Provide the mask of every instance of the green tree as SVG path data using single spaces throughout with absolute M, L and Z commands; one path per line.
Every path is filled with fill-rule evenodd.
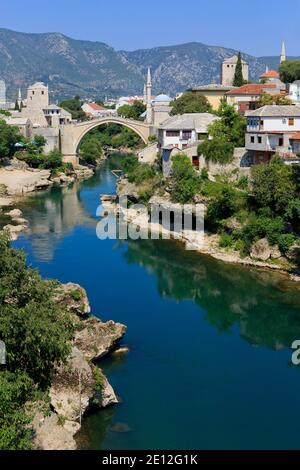
M 198 154 L 199 156 L 203 155 L 207 161 L 212 161 L 210 162 L 218 163 L 224 165 L 229 163 L 233 160 L 234 146 L 231 142 L 227 142 L 216 138 L 211 140 L 206 140 L 198 146 Z
M 5 121 L 0 120 L 0 158 L 8 157 L 12 157 L 15 152 L 15 144 L 22 139 L 21 135 L 16 127 L 7 125 Z
M 118 108 L 117 113 L 118 111 L 118 115 L 129 119 L 142 120 L 141 115 L 145 112 L 146 108 L 142 101 L 136 101 L 131 105 L 124 105 Z
M 61 107 L 67 111 L 72 114 L 72 119 L 77 120 L 85 120 L 86 116 L 85 112 L 81 109 L 82 103 L 81 99 L 80 101 L 80 96 L 76 95 L 73 99 L 62 101 L 59 106 Z
M 171 111 L 171 115 L 179 115 L 187 113 L 201 113 L 212 112 L 212 108 L 206 97 L 203 96 L 193 92 L 186 92 L 179 98 L 171 102 L 172 109 Z
M 172 177 L 174 186 L 172 193 L 172 198 L 173 202 L 184 204 L 192 201 L 194 196 L 200 191 L 201 185 L 201 179 L 197 176 L 195 168 L 192 164 L 189 158 L 184 154 L 176 154 L 172 159 Z
M 14 106 L 15 111 L 20 111 L 20 109 L 19 104 L 17 99 L 15 102 L 15 108 Z
M 285 83 L 292 83 L 297 80 L 300 80 L 300 60 L 292 60 L 290 61 L 286 61 L 281 64 L 279 68 L 280 75 L 280 79 Z
M 262 93 L 261 97 L 257 105 L 258 108 L 267 105 L 292 105 L 292 103 L 290 99 L 289 99 L 285 96 L 279 94 L 275 95 L 271 95 L 270 93 L 263 92 L 265 93 Z
M 239 51 L 238 56 L 238 58 L 235 70 L 235 73 L 233 81 L 233 86 L 238 87 L 242 86 L 245 83 L 243 75 L 242 60 L 241 54 Z
M 86 163 L 90 164 L 95 165 L 97 161 L 101 156 L 103 152 L 101 144 L 97 134 L 93 133 L 93 134 L 88 133 L 84 138 L 81 143 L 80 148 L 80 156 Z
M 244 147 L 245 143 L 246 119 L 236 111 L 234 107 L 226 103 L 223 99 L 217 113 L 220 119 L 213 122 L 209 127 L 209 133 L 213 138 L 218 140 L 232 143 L 236 147 Z
M 8 235 L 0 234 L 0 337 L 5 342 L 6 348 L 7 369 L 11 372 L 17 372 L 21 370 L 25 373 L 37 384 L 45 385 L 49 384 L 55 365 L 64 360 L 70 351 L 69 341 L 73 335 L 73 325 L 70 315 L 53 300 L 55 286 L 53 282 L 43 280 L 36 270 L 26 267 L 25 255 L 22 251 L 10 248 Z
M 285 165 L 283 161 L 279 156 L 274 156 L 269 165 L 261 165 L 253 166 L 251 170 L 253 193 L 258 207 L 267 207 L 274 211 L 275 214 L 283 215 L 287 209 L 290 203 L 297 196 L 296 191 L 296 186 L 293 180 L 293 170 L 290 165 Z
M 25 373 L 19 372 L 14 373 L 7 371 L 0 371 L 0 450 L 28 450 L 31 446 L 32 431 L 29 427 L 30 419 L 25 409 L 25 403 L 30 397 L 34 385 L 31 379 Z

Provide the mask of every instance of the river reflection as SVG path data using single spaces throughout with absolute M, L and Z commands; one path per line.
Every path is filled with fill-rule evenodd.
M 127 264 L 136 263 L 155 275 L 157 279 L 157 287 L 161 296 L 180 301 L 191 300 L 205 312 L 204 319 L 221 333 L 229 332 L 234 324 L 238 324 L 241 336 L 252 344 L 261 345 L 276 349 L 290 346 L 294 339 L 300 337 L 300 287 L 285 276 L 270 272 L 229 265 L 192 252 L 185 251 L 179 243 L 162 241 L 142 241 L 138 243 L 129 241 L 128 250 L 123 254 Z
M 107 163 L 93 178 L 68 188 L 55 188 L 31 197 L 21 208 L 30 223 L 30 229 L 14 245 L 27 251 L 29 263 L 40 269 L 43 276 L 59 279 L 64 282 L 77 282 L 86 288 L 92 307 L 92 313 L 104 320 L 113 319 L 126 324 L 128 328 L 124 341 L 131 351 L 125 356 L 112 356 L 102 361 L 101 365 L 120 398 L 120 405 L 87 417 L 78 439 L 81 447 L 93 449 L 185 449 L 299 448 L 300 418 L 300 380 L 299 369 L 291 366 L 291 343 L 300 337 L 300 286 L 276 273 L 227 264 L 193 252 L 186 251 L 179 242 L 162 240 L 129 241 L 99 240 L 96 236 L 96 213 L 101 193 L 114 194 L 115 182 Z

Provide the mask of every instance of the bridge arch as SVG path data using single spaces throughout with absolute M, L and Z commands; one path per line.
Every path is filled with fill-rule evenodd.
M 94 119 L 90 121 L 86 121 L 75 124 L 71 124 L 62 126 L 61 133 L 61 150 L 64 156 L 64 160 L 65 162 L 69 161 L 73 163 L 78 163 L 78 150 L 81 142 L 85 135 L 93 129 L 103 125 L 112 123 L 124 126 L 135 132 L 142 140 L 147 145 L 150 134 L 150 127 L 147 123 L 119 117 L 110 116 L 104 118 Z

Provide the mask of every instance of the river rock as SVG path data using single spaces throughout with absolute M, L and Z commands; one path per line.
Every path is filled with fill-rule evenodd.
M 35 449 L 40 450 L 77 450 L 77 445 L 74 437 L 80 428 L 80 424 L 73 421 L 61 420 L 57 414 L 53 413 L 46 417 L 45 417 L 40 413 L 34 417 L 33 424 L 34 435 L 33 444 Z
M 295 244 L 292 244 L 288 251 L 287 250 L 286 256 L 289 260 L 294 261 L 299 255 L 300 257 L 300 246 L 298 244 L 294 243 Z
M 17 240 L 19 235 L 22 231 L 26 229 L 26 226 L 24 225 L 13 225 L 9 224 L 5 226 L 4 226 L 3 230 L 5 230 L 9 232 L 11 241 L 13 241 Z
M 279 245 L 275 245 L 270 248 L 271 254 L 271 259 L 278 259 L 282 257 L 282 255 L 278 246 Z
M 84 327 L 75 333 L 75 338 L 74 343 L 84 354 L 87 359 L 92 360 L 98 360 L 106 355 L 113 350 L 125 334 L 127 329 L 125 325 L 111 321 L 104 323 L 94 317 L 85 320 L 80 326 Z
M 88 409 L 95 394 L 95 380 L 92 367 L 88 362 L 81 351 L 77 348 L 73 347 L 72 351 L 65 364 L 62 364 L 57 370 L 52 383 L 49 394 L 51 400 L 51 404 L 57 414 L 69 420 L 74 421 L 78 420 Z
M 271 256 L 271 250 L 267 239 L 263 237 L 263 239 L 256 241 L 258 242 L 253 243 L 250 255 L 252 259 L 257 259 L 263 261 L 267 261 Z
M 120 403 L 112 387 L 105 376 L 104 375 L 103 380 L 103 381 L 101 397 L 99 405 L 100 407 L 105 408 L 115 404 L 116 404 Z
M 85 317 L 90 313 L 91 309 L 87 295 L 86 291 L 80 285 L 73 283 L 68 283 L 66 284 L 61 284 L 56 288 L 55 293 L 53 299 L 58 303 L 64 306 L 69 312 L 74 313 L 80 317 Z
M 6 215 L 10 216 L 12 219 L 19 218 L 22 216 L 22 211 L 19 209 L 13 209 L 6 213 Z

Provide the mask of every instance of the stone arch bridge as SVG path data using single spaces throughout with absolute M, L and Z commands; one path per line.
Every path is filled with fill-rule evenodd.
M 112 123 L 122 125 L 132 130 L 137 134 L 138 134 L 145 144 L 147 144 L 151 131 L 151 126 L 145 122 L 111 116 L 112 117 L 105 117 L 63 126 L 61 127 L 60 136 L 60 149 L 64 157 L 64 162 L 70 162 L 76 165 L 79 162 L 78 153 L 79 146 L 81 141 L 86 134 L 93 129 L 102 125 Z

